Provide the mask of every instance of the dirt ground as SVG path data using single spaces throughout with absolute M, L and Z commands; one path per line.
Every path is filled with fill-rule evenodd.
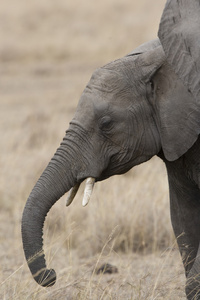
M 89 0 L 70 0 L 18 1 L 6 0 L 0 6 L 0 134 L 1 138 L 0 157 L 0 284 L 0 298 L 5 300 L 16 299 L 82 299 L 168 299 L 172 300 L 185 299 L 184 289 L 185 277 L 179 254 L 174 243 L 169 214 L 168 191 L 166 173 L 161 162 L 155 159 L 127 175 L 110 179 L 106 182 L 97 185 L 91 205 L 83 212 L 79 199 L 69 209 L 65 208 L 65 197 L 57 204 L 47 223 L 45 231 L 45 242 L 48 262 L 57 270 L 58 278 L 56 285 L 48 289 L 40 288 L 33 280 L 25 262 L 22 246 L 20 229 L 22 212 L 27 198 L 37 179 L 59 145 L 73 115 L 80 96 L 92 73 L 96 68 L 130 52 L 141 43 L 156 38 L 159 21 L 165 2 L 164 0 L 146 0 L 134 1 L 104 0 L 96 2 Z M 135 219 L 138 239 L 144 247 L 143 251 L 132 253 L 130 243 L 126 242 L 131 230 L 127 225 L 131 223 Z M 95 270 L 104 262 L 110 263 L 118 268 L 118 273 L 101 275 L 96 275 Z M 116 244 L 122 245 L 121 239 L 125 246 L 117 251 Z M 164 247 L 157 246 L 164 242 Z M 148 240 L 152 232 L 153 238 Z M 124 192 L 125 183 L 127 187 Z

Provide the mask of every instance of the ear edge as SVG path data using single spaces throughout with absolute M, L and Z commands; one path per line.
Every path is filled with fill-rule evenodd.
M 197 140 L 199 135 L 198 133 L 191 135 L 189 140 L 187 140 L 187 145 L 184 145 L 184 139 L 182 142 L 182 148 L 179 147 L 181 146 L 173 145 L 171 149 L 169 146 L 165 146 L 166 144 L 170 144 L 169 143 L 168 141 L 165 141 L 161 138 L 162 149 L 165 157 L 168 161 L 174 161 L 178 159 L 186 153 L 194 144 Z
M 132 56 L 137 55 L 153 50 L 158 47 L 162 45 L 161 44 L 159 38 L 152 40 L 140 45 L 131 52 L 125 56 Z

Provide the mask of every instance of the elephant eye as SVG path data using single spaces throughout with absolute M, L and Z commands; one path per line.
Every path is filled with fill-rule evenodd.
M 105 116 L 101 118 L 100 121 L 99 125 L 100 129 L 106 131 L 106 130 L 110 130 L 112 126 L 113 123 L 111 117 L 109 116 Z

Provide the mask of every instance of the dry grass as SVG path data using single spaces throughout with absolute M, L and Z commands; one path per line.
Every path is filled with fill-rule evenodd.
M 1 226 L 0 237 L 0 298 L 5 300 L 16 299 L 155 299 L 184 299 L 184 278 L 182 265 L 176 247 L 170 223 L 166 172 L 161 161 L 156 158 L 122 176 L 113 177 L 104 182 L 96 184 L 92 200 L 87 208 L 81 208 L 81 190 L 70 208 L 65 208 L 65 197 L 58 202 L 49 214 L 45 227 L 45 247 L 49 264 L 57 270 L 58 278 L 57 284 L 50 289 L 39 288 L 32 279 L 25 262 L 21 242 L 20 226 L 22 211 L 26 200 L 35 182 L 58 146 L 71 119 L 81 93 L 95 68 L 128 53 L 138 45 L 155 37 L 160 17 L 165 1 L 161 0 L 120 1 L 116 0 L 91 1 L 37 0 L 29 2 L 21 0 L 15 2 L 7 0 L 0 6 L 0 76 L 0 130 L 1 134 L 0 161 L 1 170 L 0 177 L 0 202 L 1 206 L 0 221 Z M 96 275 L 94 269 L 105 261 L 117 266 L 119 273 L 111 275 Z

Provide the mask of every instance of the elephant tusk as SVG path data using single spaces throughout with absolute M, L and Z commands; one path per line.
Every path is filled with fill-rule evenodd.
M 93 189 L 95 181 L 95 178 L 89 177 L 88 177 L 86 181 L 86 183 L 84 193 L 82 204 L 84 206 L 86 206 L 88 203 L 90 199 Z
M 80 185 L 80 183 L 77 183 L 75 186 L 70 189 L 66 202 L 66 206 L 69 206 L 72 202 L 74 198 L 75 197 Z

